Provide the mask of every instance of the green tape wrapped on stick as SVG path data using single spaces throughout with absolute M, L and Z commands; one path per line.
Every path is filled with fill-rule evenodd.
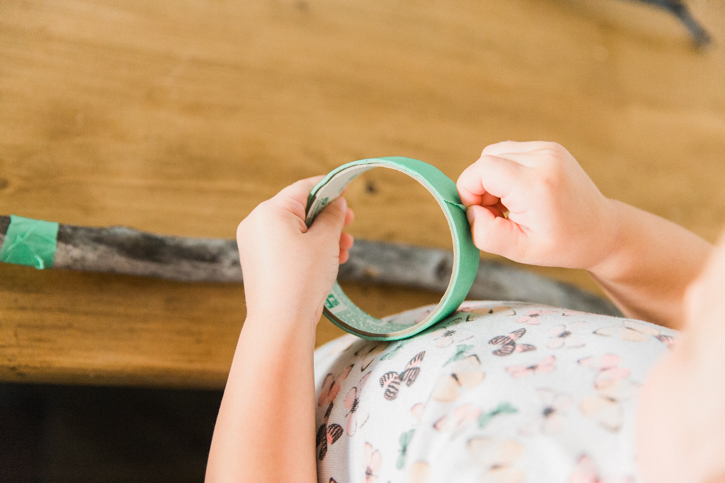
M 11 215 L 11 219 L 0 253 L 0 262 L 31 266 L 37 269 L 44 269 L 52 267 L 56 253 L 59 224 L 55 222 L 50 222 Z
M 306 222 L 309 227 L 317 215 L 330 203 L 340 196 L 347 185 L 364 172 L 377 167 L 393 169 L 404 173 L 415 179 L 431 193 L 444 213 L 452 233 L 454 258 L 452 276 L 446 291 L 435 309 L 422 319 L 414 315 L 404 313 L 394 318 L 378 319 L 364 312 L 353 303 L 336 283 L 327 299 L 323 314 L 336 325 L 348 332 L 369 340 L 396 340 L 410 337 L 426 329 L 454 312 L 465 299 L 473 283 L 479 264 L 479 252 L 473 243 L 468 221 L 454 182 L 438 169 L 428 163 L 405 157 L 384 157 L 360 160 L 343 165 L 329 173 L 312 191 L 308 200 Z

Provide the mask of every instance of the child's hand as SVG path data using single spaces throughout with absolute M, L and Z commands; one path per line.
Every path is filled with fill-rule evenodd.
M 540 142 L 513 142 L 509 141 L 488 146 L 483 150 L 481 158 L 465 170 L 458 179 L 457 186 L 461 199 L 466 206 L 475 244 L 480 250 L 499 255 L 521 263 L 569 268 L 590 269 L 604 259 L 612 249 L 617 233 L 617 217 L 610 201 L 605 198 L 568 151 L 556 143 Z
M 353 221 L 353 212 L 347 208 L 345 198 L 339 198 L 318 215 L 309 230 L 305 224 L 305 210 L 309 193 L 322 176 L 299 181 L 284 189 L 274 197 L 260 204 L 240 224 L 237 230 L 237 238 L 243 274 L 248 316 L 260 316 L 270 320 L 310 320 L 318 323 L 324 301 L 336 280 L 339 264 L 348 260 L 348 250 L 354 245 L 352 236 L 342 232 L 342 228 Z

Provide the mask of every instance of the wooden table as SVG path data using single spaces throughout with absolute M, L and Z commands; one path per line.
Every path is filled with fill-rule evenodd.
M 380 155 L 405 155 L 434 163 L 454 179 L 490 143 L 506 139 L 558 141 L 570 149 L 605 194 L 658 213 L 714 241 L 725 219 L 725 49 L 725 1 L 690 1 L 694 14 L 714 35 L 714 48 L 695 52 L 683 28 L 662 11 L 618 0 L 410 2 L 370 1 L 188 2 L 9 1 L 0 4 L 0 212 L 79 225 L 124 225 L 156 233 L 232 238 L 238 222 L 258 203 L 296 179 L 326 172 L 345 161 Z M 0 379 L 11 381 L 206 387 L 222 387 L 245 312 L 242 286 L 181 283 L 0 265 Z M 350 188 L 348 197 L 358 216 L 352 233 L 366 238 L 439 247 L 451 246 L 445 221 L 427 192 L 399 174 L 375 169 Z M 347 289 L 362 306 L 379 315 L 437 301 L 437 294 L 357 285 Z M 547 275 L 595 287 L 585 273 L 539 269 Z M 321 343 L 341 333 L 325 321 L 318 328 Z

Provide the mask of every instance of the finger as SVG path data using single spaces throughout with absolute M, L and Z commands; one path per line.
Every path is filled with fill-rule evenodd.
M 354 239 L 352 235 L 348 234 L 349 233 L 342 232 L 340 238 L 340 246 L 341 250 L 348 250 L 352 247 L 354 243 Z
M 292 213 L 304 221 L 305 217 L 308 198 L 310 193 L 314 186 L 322 180 L 325 176 L 316 176 L 309 178 L 300 180 L 284 188 L 270 200 L 274 205 L 283 207 L 283 209 Z
M 331 237 L 336 240 L 340 239 L 347 210 L 347 204 L 345 198 L 341 197 L 335 200 L 326 207 L 322 212 L 318 214 L 308 232 L 316 236 L 327 237 Z
M 494 156 L 484 155 L 476 162 L 464 170 L 457 182 L 458 191 L 462 201 L 466 206 L 477 205 L 493 205 L 510 194 L 523 175 L 523 167 L 510 160 Z
M 499 207 L 498 204 L 497 205 L 491 206 L 482 206 L 486 209 L 494 215 L 494 216 L 499 217 L 504 217 L 503 212 Z
M 308 196 L 312 190 L 325 176 L 316 176 L 297 181 L 281 190 L 274 198 L 289 199 L 297 201 L 306 205 Z
M 353 223 L 355 217 L 354 213 L 352 209 L 348 208 L 345 217 L 344 226 L 347 226 Z
M 550 148 L 554 143 L 539 141 L 526 142 L 504 141 L 487 146 L 482 150 L 482 155 L 490 155 L 497 156 L 510 153 L 527 153 L 536 150 Z
M 467 214 L 471 228 L 474 244 L 481 250 L 485 252 L 503 256 L 515 261 L 522 260 L 525 256 L 527 241 L 526 235 L 516 223 L 503 217 L 496 216 L 489 209 L 475 205 L 467 208 Z
M 339 263 L 342 264 L 346 263 L 349 259 L 349 252 L 346 250 L 340 250 L 339 257 Z
M 495 206 L 499 204 L 500 204 L 500 198 L 489 193 L 486 193 L 482 195 L 480 205 L 485 206 Z

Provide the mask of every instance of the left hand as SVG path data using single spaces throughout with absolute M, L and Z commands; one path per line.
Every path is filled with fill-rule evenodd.
M 248 317 L 262 317 L 268 320 L 293 322 L 303 320 L 316 324 L 321 316 L 323 304 L 337 277 L 339 265 L 348 259 L 348 251 L 353 245 L 353 236 L 342 232 L 343 227 L 353 222 L 353 213 L 342 196 L 330 204 L 318 215 L 309 229 L 305 226 L 305 211 L 310 190 L 324 177 L 320 176 L 299 181 L 285 188 L 272 198 L 258 205 L 239 225 L 237 231 L 237 240 L 243 274 Z

